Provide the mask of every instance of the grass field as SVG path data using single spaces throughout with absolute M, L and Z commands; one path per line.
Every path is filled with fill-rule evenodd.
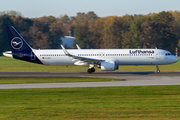
M 63 119 L 76 120 L 95 120 L 99 119 L 108 120 L 113 119 L 130 120 L 166 120 L 164 119 L 179 120 L 180 118 L 180 86 L 140 86 L 118 87 L 103 87 L 81 88 L 62 88 L 40 89 L 18 89 L 0 90 L 0 120 L 30 120 L 34 119 L 39 120 L 58 120 Z M 21 61 L 5 57 L 0 57 L 0 71 L 86 71 L 88 67 L 72 66 L 67 67 L 63 66 L 48 66 L 35 64 Z M 0 84 L 11 83 L 34 83 L 51 82 L 55 82 L 94 81 L 112 81 L 116 79 L 87 78 L 21 78 L 0 78 Z M 156 71 L 156 66 L 120 66 L 119 71 Z M 169 65 L 164 65 L 160 66 L 160 71 L 180 71 L 180 62 Z M 96 69 L 97 72 L 100 69 Z
M 53 66 L 41 65 L 27 62 L 13 59 L 12 58 L 4 57 L 0 57 L 0 71 L 87 71 L 88 67 L 76 66 L 67 66 L 69 67 L 63 66 Z M 133 66 L 121 65 L 123 66 L 119 66 L 119 70 L 117 71 L 156 71 L 156 67 L 155 65 L 151 65 L 147 66 L 148 65 L 140 66 Z M 161 71 L 180 71 L 180 63 L 178 60 L 178 62 L 173 64 L 167 65 L 161 65 L 159 66 Z M 100 71 L 100 69 L 98 68 L 96 68 L 96 71 Z
M 180 86 L 131 86 L 129 87 L 108 87 L 86 88 L 73 88 L 39 89 L 26 89 L 4 90 L 0 90 L 0 97 L 1 95 L 0 104 L 0 120 L 30 120 L 34 119 L 45 120 L 74 119 L 78 120 L 83 119 L 87 120 L 98 119 L 108 120 L 112 119 L 133 120 L 166 120 L 180 120 Z

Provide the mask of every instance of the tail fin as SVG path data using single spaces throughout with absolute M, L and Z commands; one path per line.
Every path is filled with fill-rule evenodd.
M 24 51 L 28 52 L 32 51 L 32 49 L 28 44 L 23 38 L 16 30 L 14 27 L 10 26 L 11 27 L 6 27 L 7 32 L 11 47 L 12 51 L 12 52 L 16 52 L 17 50 L 17 52 Z
M 10 54 L 13 58 L 22 60 L 31 62 L 36 63 L 42 64 L 42 63 L 37 57 L 34 53 L 32 49 L 19 33 L 18 33 L 14 27 L 10 26 L 11 27 L 6 27 L 7 32 L 10 43 L 11 48 L 12 52 L 10 51 L 4 52 L 3 55 L 8 56 L 10 56 Z

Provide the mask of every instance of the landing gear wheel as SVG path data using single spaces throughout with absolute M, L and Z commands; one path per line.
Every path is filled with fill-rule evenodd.
M 160 73 L 159 67 L 160 66 L 156 65 L 157 71 L 155 72 Z
M 91 71 L 93 70 L 89 69 L 86 71 L 90 74 L 93 72 Z
M 92 70 L 90 71 L 95 72 L 95 68 L 94 67 L 90 69 Z

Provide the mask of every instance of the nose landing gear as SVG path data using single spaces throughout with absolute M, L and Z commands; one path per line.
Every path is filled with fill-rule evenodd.
M 160 73 L 159 67 L 160 66 L 156 65 L 157 71 L 155 72 Z

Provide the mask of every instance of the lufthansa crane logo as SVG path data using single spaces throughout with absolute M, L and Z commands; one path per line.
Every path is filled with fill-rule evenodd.
M 11 44 L 12 48 L 16 49 L 20 49 L 23 45 L 23 42 L 21 38 L 17 37 L 16 37 L 11 40 Z

